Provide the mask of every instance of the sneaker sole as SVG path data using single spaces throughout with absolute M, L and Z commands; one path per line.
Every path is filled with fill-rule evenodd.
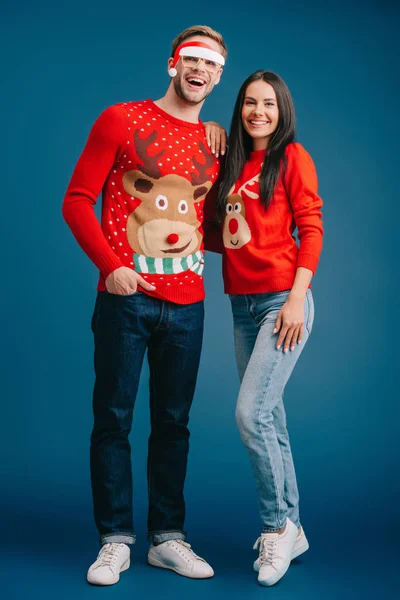
M 258 578 L 258 582 L 261 586 L 268 587 L 275 585 L 278 581 L 280 581 L 286 573 L 288 570 L 290 565 L 290 561 L 284 570 L 278 575 L 268 581 L 263 581 Z
M 148 563 L 152 566 L 166 569 L 171 570 L 182 576 L 195 579 L 207 579 L 213 577 L 214 573 L 211 575 L 196 575 L 189 572 L 184 571 L 170 565 L 167 565 L 160 560 L 151 556 L 148 556 Z
M 309 544 L 306 538 L 303 543 L 293 550 L 291 561 L 307 551 L 309 548 Z M 255 572 L 259 572 L 259 566 L 255 561 L 253 565 L 253 569 Z
M 118 577 L 115 581 L 107 582 L 103 583 L 99 582 L 94 582 L 89 580 L 89 576 L 87 576 L 87 580 L 91 585 L 100 586 L 105 586 L 114 585 L 114 584 L 119 582 L 120 577 L 119 576 L 120 574 L 130 568 L 130 559 L 128 559 L 121 567 Z

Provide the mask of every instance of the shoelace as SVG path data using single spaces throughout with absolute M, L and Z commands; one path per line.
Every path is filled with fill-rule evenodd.
M 257 551 L 258 547 L 260 552 L 259 556 L 260 564 L 266 564 L 273 565 L 276 557 L 277 551 L 277 545 L 278 539 L 276 538 L 270 539 L 260 536 L 252 548 Z
M 183 540 L 179 539 L 174 539 L 176 540 L 171 540 L 171 546 L 174 542 L 175 543 L 183 547 L 181 550 L 178 546 L 178 552 L 188 561 L 194 558 L 202 561 L 205 562 L 202 558 L 195 554 L 195 552 L 191 549 L 191 545 Z
M 108 566 L 113 567 L 120 552 L 122 547 L 122 544 L 109 543 L 104 545 L 100 552 L 98 556 L 97 562 L 99 567 L 102 566 Z

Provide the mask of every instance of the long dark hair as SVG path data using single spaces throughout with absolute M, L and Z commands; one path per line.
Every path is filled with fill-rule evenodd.
M 240 88 L 233 112 L 229 136 L 229 149 L 227 154 L 223 180 L 220 186 L 217 199 L 217 210 L 219 222 L 225 213 L 225 203 L 229 191 L 239 177 L 253 149 L 253 140 L 244 128 L 241 115 L 247 88 L 253 81 L 262 80 L 271 85 L 275 90 L 279 112 L 278 126 L 269 140 L 267 151 L 260 177 L 260 197 L 265 209 L 267 208 L 280 175 L 281 167 L 286 168 L 284 159 L 286 146 L 294 140 L 295 134 L 295 113 L 293 101 L 289 90 L 282 78 L 273 72 L 262 70 L 258 70 L 247 78 Z

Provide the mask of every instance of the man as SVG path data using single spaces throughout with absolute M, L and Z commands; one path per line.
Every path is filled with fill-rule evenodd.
M 77 164 L 64 200 L 63 215 L 80 245 L 100 271 L 97 297 L 92 322 L 95 344 L 95 383 L 93 397 L 94 425 L 91 437 L 91 477 L 95 519 L 102 547 L 86 578 L 91 584 L 113 585 L 130 565 L 130 546 L 135 540 L 132 513 L 132 481 L 129 436 L 143 358 L 147 348 L 150 371 L 150 401 L 151 429 L 148 452 L 148 488 L 149 498 L 148 535 L 151 542 L 148 558 L 150 565 L 171 569 L 186 577 L 203 578 L 214 576 L 213 568 L 192 551 L 184 530 L 185 506 L 183 494 L 189 443 L 188 419 L 196 382 L 202 341 L 204 309 L 202 224 L 204 199 L 219 174 L 219 161 L 207 148 L 204 126 L 198 119 L 202 104 L 220 79 L 227 51 L 222 35 L 205 26 L 195 26 L 184 31 L 174 40 L 168 65 L 171 81 L 165 96 L 155 102 L 150 100 L 122 103 L 106 109 L 94 124 L 85 148 Z M 103 194 L 101 227 L 92 209 L 101 190 Z

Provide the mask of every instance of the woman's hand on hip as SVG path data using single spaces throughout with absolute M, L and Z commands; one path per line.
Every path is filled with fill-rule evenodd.
M 289 349 L 293 351 L 297 343 L 301 343 L 304 329 L 304 298 L 289 295 L 287 300 L 281 309 L 275 323 L 274 333 L 280 332 L 276 343 L 276 347 L 279 351 L 283 343 L 283 350 L 286 354 Z

